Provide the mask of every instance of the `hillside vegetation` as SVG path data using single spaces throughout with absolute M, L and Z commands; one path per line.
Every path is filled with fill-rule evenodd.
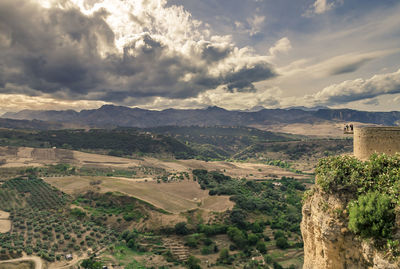
M 255 144 L 267 142 L 277 142 L 299 140 L 305 137 L 288 134 L 263 131 L 258 129 L 247 127 L 212 126 L 208 127 L 192 126 L 163 126 L 161 127 L 150 128 L 144 129 L 150 132 L 170 136 L 190 146 L 197 152 L 199 157 L 211 159 L 229 159 L 237 153 Z
M 378 155 L 374 153 L 369 160 L 364 162 L 352 157 L 332 157 L 327 159 L 321 160 L 316 170 L 317 176 L 317 183 L 326 193 L 346 192 L 354 198 L 348 203 L 349 215 L 349 230 L 364 237 L 373 237 L 378 240 L 387 238 L 392 239 L 395 231 L 395 207 L 400 205 L 400 154 L 393 156 L 389 156 L 385 154 Z
M 161 135 L 155 135 L 131 129 L 118 129 L 114 130 L 92 129 L 88 131 L 82 130 L 64 130 L 42 131 L 3 130 L 0 130 L 0 146 L 7 146 L 42 147 L 48 148 L 53 147 L 77 150 L 89 150 L 116 156 L 129 156 L 136 153 L 143 154 L 143 153 L 152 154 L 166 154 L 172 155 L 178 158 L 190 158 L 195 156 L 193 150 L 187 146 L 173 138 Z
M 373 154 L 368 161 L 361 161 L 351 156 L 335 156 L 320 160 L 316 170 L 316 186 L 311 190 L 306 192 L 304 201 L 302 226 L 305 248 L 305 268 L 331 268 L 330 265 L 336 268 L 399 268 L 400 261 L 399 236 L 400 227 L 398 222 L 400 199 L 400 155 L 389 156 L 384 154 Z
M 114 191 L 100 192 L 100 188 L 111 185 L 97 176 L 90 180 L 90 189 L 84 189 L 78 193 L 67 194 L 52 186 L 36 176 L 43 173 L 71 173 L 73 167 L 58 165 L 43 169 L 25 169 L 27 176 L 5 180 L 0 189 L 0 210 L 9 211 L 12 224 L 11 231 L 0 235 L 0 259 L 7 259 L 25 254 L 39 256 L 52 263 L 59 264 L 65 260 L 64 255 L 71 252 L 75 257 L 92 257 L 86 263 L 110 264 L 110 256 L 113 263 L 118 263 L 129 268 L 145 268 L 149 264 L 172 267 L 182 265 L 190 268 L 192 263 L 205 265 L 207 260 L 214 265 L 230 268 L 255 268 L 259 263 L 252 261 L 252 257 L 258 257 L 274 268 L 282 268 L 281 264 L 295 268 L 302 264 L 302 246 L 299 227 L 301 199 L 305 186 L 293 178 L 275 179 L 274 183 L 266 181 L 258 182 L 232 178 L 221 173 L 204 170 L 193 170 L 193 176 L 184 175 L 164 181 L 136 183 L 139 187 L 151 184 L 169 189 L 188 185 L 195 186 L 203 195 L 224 199 L 229 195 L 233 205 L 222 211 L 208 211 L 204 209 L 210 205 L 204 204 L 200 208 L 171 214 L 146 202 L 129 195 Z M 181 258 L 168 243 L 171 239 L 188 253 L 185 258 Z M 177 219 L 168 225 L 145 225 L 164 218 Z M 98 257 L 90 256 L 94 253 L 98 253 Z

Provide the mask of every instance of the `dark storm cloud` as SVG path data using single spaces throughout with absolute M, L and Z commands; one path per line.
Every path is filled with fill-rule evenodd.
M 225 58 L 232 52 L 232 48 L 228 46 L 229 47 L 218 47 L 213 44 L 210 42 L 204 42 L 202 45 L 202 57 L 208 62 L 214 62 L 219 61 Z
M 78 93 L 85 94 L 103 81 L 97 69 L 101 61 L 97 52 L 99 41 L 111 45 L 114 39 L 113 33 L 103 19 L 103 14 L 99 13 L 89 17 L 84 16 L 78 9 L 63 10 L 57 9 L 43 10 L 28 1 L 13 1 L 1 1 L 0 6 L 0 25 L 1 33 L 9 37 L 8 44 L 2 44 L 1 62 L 13 71 L 4 73 L 6 81 L 17 85 L 25 85 L 39 92 L 51 93 L 61 90 L 66 90 Z M 13 70 L 19 70 L 18 74 Z
M 0 8 L 0 93 L 19 93 L 29 95 L 47 94 L 68 99 L 87 99 L 122 102 L 128 97 L 151 97 L 158 96 L 170 98 L 184 98 L 196 96 L 201 92 L 226 84 L 229 90 L 247 91 L 256 89 L 252 83 L 274 77 L 275 73 L 269 64 L 261 60 L 249 64 L 239 57 L 237 60 L 242 64 L 240 68 L 211 73 L 210 68 L 229 58 L 235 58 L 232 44 L 216 44 L 206 41 L 198 42 L 197 50 L 200 51 L 197 58 L 182 53 L 168 45 L 159 37 L 148 32 L 138 33 L 123 46 L 122 52 L 117 49 L 115 44 L 115 34 L 106 21 L 108 14 L 104 9 L 89 16 L 85 15 L 77 8 L 55 8 L 45 9 L 32 2 L 24 0 L 1 0 Z M 135 17 L 135 22 L 142 23 L 139 18 Z
M 256 92 L 256 89 L 253 84 L 246 80 L 241 80 L 243 81 L 236 81 L 227 85 L 227 90 L 232 93 L 237 92 Z

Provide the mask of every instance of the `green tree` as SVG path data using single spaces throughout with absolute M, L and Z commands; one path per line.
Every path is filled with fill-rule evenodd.
M 81 266 L 86 269 L 101 269 L 103 268 L 103 264 L 99 261 L 96 261 L 92 259 L 87 259 L 82 261 Z
M 256 248 L 260 253 L 265 254 L 267 253 L 267 249 L 265 243 L 262 241 L 258 241 L 257 246 L 256 244 Z
M 227 249 L 222 249 L 220 253 L 218 260 L 217 258 L 217 263 L 226 264 L 232 264 L 232 263 L 234 259 L 229 253 L 229 250 Z
M 279 237 L 276 241 L 276 246 L 281 249 L 285 249 L 289 248 L 290 245 L 289 244 L 287 238 L 283 237 Z
M 175 225 L 175 233 L 178 235 L 187 235 L 189 232 L 189 230 L 186 225 L 186 222 L 180 222 Z
M 258 236 L 252 233 L 251 232 L 248 236 L 248 244 L 251 245 L 256 245 L 256 244 L 258 240 Z
M 199 266 L 200 261 L 201 260 L 193 256 L 190 256 L 186 263 L 187 268 L 192 269 L 201 269 L 200 264 Z
M 135 239 L 131 239 L 127 242 L 127 246 L 132 249 L 133 249 L 137 246 L 136 245 Z
M 239 229 L 236 227 L 229 227 L 227 233 L 232 242 L 234 242 L 238 247 L 242 248 L 247 245 L 247 241 L 245 236 L 243 232 Z
M 395 223 L 394 205 L 388 195 L 377 192 L 371 192 L 359 196 L 358 200 L 349 204 L 349 225 L 348 223 L 349 230 L 364 237 L 388 238 L 392 235 L 392 231 Z

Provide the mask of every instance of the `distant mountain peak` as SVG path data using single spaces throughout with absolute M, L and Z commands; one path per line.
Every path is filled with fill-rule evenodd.
M 209 106 L 204 110 L 217 111 L 228 111 L 223 108 L 216 106 Z
M 258 112 L 262 110 L 265 110 L 266 108 L 262 106 L 253 106 L 253 107 L 249 109 L 239 110 L 237 111 L 244 112 Z
M 108 110 L 123 109 L 130 109 L 127 107 L 122 106 L 118 106 L 111 104 L 105 104 L 107 105 L 103 105 L 98 109 L 101 110 Z

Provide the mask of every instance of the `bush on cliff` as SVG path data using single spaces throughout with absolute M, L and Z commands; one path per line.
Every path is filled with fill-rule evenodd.
M 327 193 L 336 193 L 342 191 L 346 191 L 350 193 L 360 194 L 364 194 L 370 191 L 377 191 L 388 194 L 393 200 L 398 200 L 400 193 L 400 154 L 389 156 L 385 154 L 373 154 L 370 159 L 364 162 L 357 159 L 351 156 L 336 156 L 325 158 L 320 160 L 316 169 L 317 180 L 316 183 Z
M 352 196 L 354 200 L 348 204 L 349 214 L 349 224 L 348 226 L 351 231 L 364 237 L 387 238 L 391 237 L 395 223 L 395 218 L 394 205 L 400 203 L 400 154 L 389 156 L 385 154 L 373 154 L 370 159 L 364 162 L 350 156 L 335 156 L 321 159 L 316 169 L 317 184 L 325 193 L 334 194 L 345 193 Z
M 348 226 L 351 231 L 364 237 L 387 238 L 391 236 L 395 221 L 394 205 L 388 195 L 377 192 L 371 192 L 359 196 L 357 201 L 354 201 L 349 204 L 349 222 Z
M 324 191 L 328 193 L 332 193 L 336 192 L 340 190 L 346 190 L 353 191 L 357 190 L 357 183 L 362 176 L 361 176 L 363 168 L 363 163 L 357 159 L 353 157 L 349 156 L 331 156 L 333 157 L 324 158 L 320 160 L 316 169 L 317 180 L 316 182 Z

